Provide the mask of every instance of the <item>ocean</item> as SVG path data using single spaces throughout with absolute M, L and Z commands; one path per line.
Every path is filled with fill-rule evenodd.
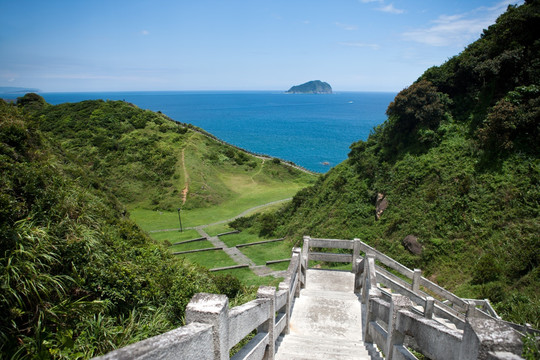
M 332 94 L 285 94 L 277 91 L 243 92 L 190 92 L 103 92 L 81 93 L 40 93 L 48 103 L 55 104 L 93 99 L 124 100 L 144 109 L 160 111 L 175 120 L 200 127 L 227 142 L 250 151 L 275 157 L 290 161 L 316 172 L 324 173 L 347 158 L 349 147 L 353 142 L 366 139 L 373 127 L 386 121 L 385 110 L 397 93 L 367 92 L 340 92 Z

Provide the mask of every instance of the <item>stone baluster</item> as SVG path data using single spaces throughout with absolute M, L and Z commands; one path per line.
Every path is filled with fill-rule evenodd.
M 195 322 L 209 324 L 213 326 L 213 335 L 214 359 L 219 360 L 229 360 L 228 333 L 229 329 L 228 306 L 229 301 L 226 295 L 222 295 L 203 293 L 196 293 L 187 306 L 185 316 L 186 324 L 195 323 Z
M 390 313 L 388 325 L 388 331 L 386 349 L 386 360 L 392 360 L 396 356 L 395 351 L 398 350 L 394 347 L 397 345 L 403 345 L 405 334 L 399 332 L 398 327 L 399 315 L 399 311 L 404 309 L 408 309 L 412 304 L 411 300 L 407 297 L 399 294 L 392 294 L 392 298 L 390 306 Z
M 500 321 L 493 319 L 467 318 L 463 334 L 463 340 L 461 346 L 459 360 L 487 359 L 517 359 L 521 357 L 510 354 L 521 354 L 523 346 L 520 334 L 509 326 Z
M 421 278 L 422 271 L 419 269 L 414 269 L 412 281 L 412 291 L 416 293 L 420 292 L 419 291 L 420 282 Z
M 273 360 L 275 353 L 275 343 L 276 339 L 275 332 L 275 307 L 276 291 L 274 287 L 270 286 L 260 286 L 257 293 L 257 298 L 262 299 L 270 299 L 270 307 L 268 316 L 268 320 L 259 326 L 258 331 L 263 331 L 268 333 L 269 341 L 263 359 L 266 360 Z
M 424 311 L 424 317 L 428 319 L 432 319 L 433 318 L 434 308 L 434 298 L 429 296 L 427 297 L 426 298 L 426 303 Z
M 361 244 L 360 239 L 356 238 L 353 241 L 353 252 L 352 265 L 352 269 L 353 273 L 356 273 L 356 261 L 360 256 L 360 248 Z
M 309 247 L 310 237 L 308 236 L 304 236 L 303 239 L 302 256 L 301 261 L 302 265 L 303 263 L 304 271 L 308 272 L 307 271 L 309 263 Z M 302 288 L 305 288 L 307 277 L 307 273 L 305 273 L 301 271 L 301 280 Z

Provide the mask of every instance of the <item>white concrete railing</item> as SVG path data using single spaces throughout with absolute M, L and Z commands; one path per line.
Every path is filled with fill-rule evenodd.
M 202 360 L 218 359 L 220 360 L 229 359 L 229 351 L 255 329 L 258 333 L 238 352 L 233 356 L 233 360 L 252 359 L 274 359 L 275 343 L 279 335 L 287 333 L 294 299 L 299 293 L 301 285 L 300 268 L 300 248 L 293 248 L 291 260 L 285 278 L 279 285 L 277 291 L 274 287 L 260 286 L 257 295 L 257 299 L 236 307 L 229 309 L 227 296 L 223 295 L 200 293 L 195 295 L 187 306 L 185 316 L 187 325 L 111 352 L 95 359 L 104 360 L 113 360 L 135 359 L 139 360 L 162 359 Z
M 522 348 L 521 335 L 511 327 L 520 326 L 501 321 L 486 300 L 462 299 L 421 276 L 420 269 L 411 270 L 357 239 L 351 240 L 315 239 L 305 236 L 302 249 L 293 247 L 292 256 L 285 278 L 276 289 L 272 287 L 260 286 L 256 299 L 240 306 L 229 309 L 227 296 L 201 293 L 195 295 L 187 306 L 185 316 L 187 325 L 109 353 L 96 359 L 102 360 L 147 359 L 181 359 L 186 360 L 229 359 L 229 350 L 256 329 L 256 334 L 240 351 L 233 356 L 233 360 L 248 359 L 274 359 L 276 338 L 288 332 L 293 302 L 305 285 L 309 261 L 351 262 L 355 280 L 355 292 L 362 292 L 364 341 L 378 346 L 388 359 L 416 359 L 407 347 L 412 347 L 433 359 L 516 359 Z M 346 254 L 310 251 L 314 248 L 347 249 L 353 252 Z M 413 281 L 408 282 L 377 265 L 376 260 Z M 425 292 L 421 288 L 442 299 L 436 300 Z M 454 325 L 450 327 L 441 323 L 441 319 Z
M 352 270 L 355 274 L 355 292 L 362 292 L 364 342 L 374 344 L 386 355 L 386 359 L 417 359 L 406 347 L 411 347 L 432 359 L 517 359 L 522 351 L 521 334 L 515 330 L 530 331 L 531 329 L 501 320 L 491 306 L 488 300 L 479 300 L 463 299 L 421 276 L 421 271 L 417 269 L 412 270 L 357 239 L 350 240 L 315 239 L 305 236 L 302 252 L 302 267 L 307 269 L 310 260 L 341 262 L 353 261 Z M 343 254 L 312 252 L 311 248 L 353 249 L 352 254 Z M 376 260 L 385 266 L 412 280 L 407 282 L 384 268 L 375 264 Z M 437 300 L 426 293 L 426 291 L 443 300 Z M 360 256 L 360 252 L 364 253 L 365 257 Z

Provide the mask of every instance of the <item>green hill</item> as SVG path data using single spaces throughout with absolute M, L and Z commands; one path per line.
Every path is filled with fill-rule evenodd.
M 0 294 L 0 353 L 2 358 L 88 358 L 165 331 L 182 324 L 185 306 L 194 293 L 202 291 L 220 291 L 229 279 L 211 275 L 204 269 L 177 260 L 164 248 L 156 244 L 127 217 L 123 206 L 100 179 L 91 173 L 53 140 L 39 130 L 40 124 L 30 119 L 13 105 L 0 101 L 0 276 L 2 290 Z
M 410 267 L 422 268 L 426 276 L 463 297 L 490 298 L 503 318 L 540 327 L 540 241 L 540 141 L 540 1 L 527 1 L 520 7 L 511 6 L 478 40 L 441 66 L 428 69 L 415 83 L 400 92 L 388 108 L 386 122 L 373 130 L 368 139 L 352 144 L 349 158 L 320 178 L 315 185 L 300 191 L 289 205 L 276 213 L 238 220 L 234 225 L 239 228 L 249 227 L 263 235 L 286 236 L 294 242 L 300 241 L 302 235 L 335 238 L 360 238 Z M 416 236 L 423 249 L 419 256 L 409 252 L 402 243 L 407 235 Z M 388 206 L 376 220 L 376 202 L 383 197 Z
M 210 274 L 206 269 L 174 257 L 170 251 L 148 236 L 129 216 L 129 211 L 161 214 L 182 206 L 190 222 L 221 220 L 231 215 L 222 209 L 231 205 L 234 216 L 251 206 L 289 197 L 315 177 L 276 160 L 258 158 L 220 142 L 200 129 L 177 123 L 161 114 L 142 110 L 128 103 L 116 101 L 89 101 L 51 106 L 36 94 L 26 94 L 13 105 L 0 100 L 0 275 L 2 290 L 0 294 L 0 358 L 88 358 L 182 325 L 185 307 L 195 292 L 223 292 L 237 302 L 251 295 L 251 289 L 246 289 L 232 276 Z
M 129 209 L 139 208 L 151 210 L 175 210 L 180 207 L 186 210 L 211 207 L 236 201 L 247 196 L 255 197 L 262 195 L 262 202 L 267 200 L 266 193 L 272 193 L 267 202 L 289 197 L 310 182 L 315 177 L 278 161 L 271 161 L 259 158 L 221 142 L 211 135 L 191 125 L 178 123 L 162 114 L 140 109 L 126 102 L 96 100 L 62 104 L 53 106 L 35 101 L 20 99 L 34 119 L 38 119 L 40 129 L 53 139 L 73 158 L 110 188 L 123 204 L 127 205 Z M 257 200 L 253 203 L 246 206 L 262 204 Z M 277 187 L 282 193 L 276 192 Z

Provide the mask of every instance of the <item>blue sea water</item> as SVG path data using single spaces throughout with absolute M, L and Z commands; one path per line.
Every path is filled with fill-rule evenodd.
M 355 141 L 367 139 L 371 129 L 386 119 L 385 110 L 396 94 L 375 92 L 343 92 L 325 95 L 309 94 L 286 94 L 279 92 L 260 91 L 262 92 L 117 92 L 83 93 L 41 93 L 48 103 L 55 104 L 93 99 L 124 100 L 144 109 L 159 111 L 178 121 L 192 124 L 202 128 L 227 142 L 251 151 L 291 161 L 313 171 L 324 173 L 347 158 L 349 147 Z

